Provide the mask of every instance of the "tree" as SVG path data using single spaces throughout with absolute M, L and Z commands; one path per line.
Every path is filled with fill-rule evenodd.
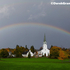
M 32 50 L 30 51 L 34 53 L 35 51 L 33 44 L 30 49 Z
M 67 49 L 66 51 L 70 57 L 70 49 Z
M 70 48 L 66 50 L 66 53 L 68 54 L 69 62 L 70 60 Z
M 23 50 L 21 46 L 20 48 L 18 44 L 16 47 L 15 54 L 16 52 L 16 57 L 22 57 L 22 50 Z
M 21 46 L 19 48 L 19 45 L 17 45 L 16 48 L 13 53 L 17 54 L 16 55 L 16 57 L 22 57 L 22 53 L 26 50 L 25 48 Z
M 59 55 L 59 50 L 61 50 L 61 48 L 56 46 L 53 46 L 50 50 L 50 58 L 53 58 L 58 59 Z
M 68 56 L 65 51 L 61 50 L 59 51 L 59 55 L 58 59 L 62 60 L 68 58 Z
M 16 54 L 16 49 L 13 49 L 11 50 L 12 54 Z
M 29 48 L 28 50 L 27 45 L 25 45 L 25 51 L 29 51 Z
M 16 45 L 16 49 L 19 49 L 19 45 Z
M 5 58 L 9 56 L 9 54 L 7 50 L 6 49 L 2 49 L 1 52 L 1 57 Z
M 29 51 L 28 58 L 31 58 L 31 55 Z

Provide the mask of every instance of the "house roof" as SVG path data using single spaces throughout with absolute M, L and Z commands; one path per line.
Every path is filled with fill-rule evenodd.
M 39 48 L 41 49 L 36 49 L 36 51 L 40 51 L 44 48 L 42 47 Z
M 21 54 L 27 54 L 29 52 L 27 51 L 26 51 Z

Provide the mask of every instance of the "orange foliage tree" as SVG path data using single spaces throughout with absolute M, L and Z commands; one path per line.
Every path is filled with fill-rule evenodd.
M 56 46 L 53 46 L 50 50 L 50 58 L 53 58 L 58 59 L 59 55 L 59 50 L 61 50 L 61 48 Z
M 59 55 L 58 59 L 63 60 L 63 59 L 67 59 L 68 57 L 68 55 L 65 51 L 61 50 L 59 51 Z

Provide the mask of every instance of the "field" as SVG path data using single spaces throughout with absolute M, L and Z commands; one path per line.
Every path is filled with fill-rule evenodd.
M 41 58 L 29 58 L 31 59 L 27 58 L 2 58 L 0 61 L 0 70 L 70 70 L 70 64 L 69 60 L 61 60 L 55 59 Z

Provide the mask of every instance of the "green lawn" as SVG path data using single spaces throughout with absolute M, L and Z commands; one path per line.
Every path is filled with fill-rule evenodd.
M 3 57 L 0 61 L 0 70 L 70 70 L 70 64 L 69 60 L 62 60 L 64 61 L 56 59 L 40 58 L 29 58 L 31 59 L 27 58 L 7 58 L 3 59 Z

